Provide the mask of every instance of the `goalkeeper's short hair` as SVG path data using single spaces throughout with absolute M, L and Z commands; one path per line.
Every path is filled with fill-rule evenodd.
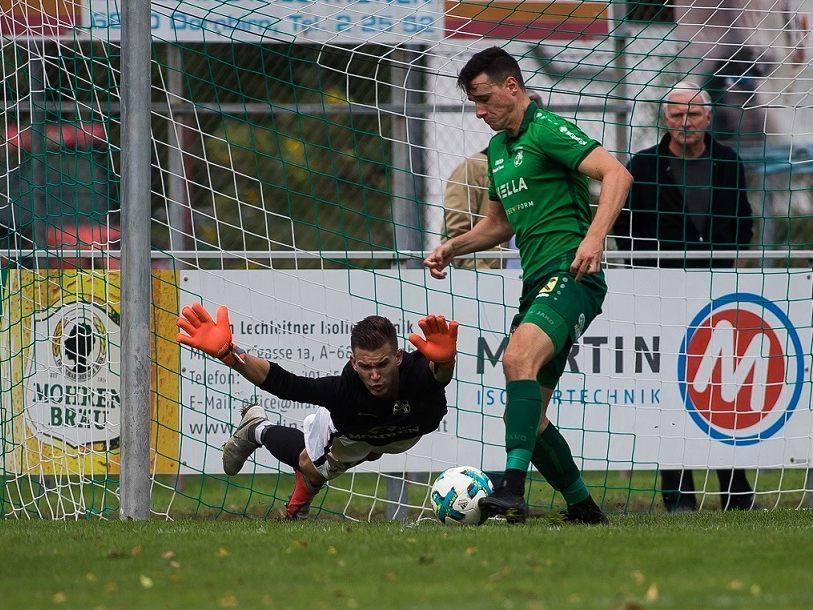
M 385 345 L 389 345 L 393 351 L 397 351 L 398 347 L 398 342 L 396 330 L 392 322 L 388 319 L 381 316 L 373 315 L 365 318 L 353 326 L 351 333 L 351 350 L 355 351 L 358 347 L 365 350 L 374 350 L 380 348 Z

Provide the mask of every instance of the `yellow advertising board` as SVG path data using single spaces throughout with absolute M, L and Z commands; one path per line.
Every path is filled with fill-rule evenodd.
M 121 405 L 121 304 L 119 271 L 55 270 L 9 270 L 4 276 L 0 325 L 0 367 L 5 453 L 3 468 L 6 472 L 95 476 L 118 474 L 120 465 Z M 143 406 L 151 411 L 151 464 L 153 473 L 177 473 L 178 465 L 179 382 L 178 377 L 179 348 L 174 339 L 178 299 L 174 272 L 155 271 L 152 279 L 153 301 L 151 356 L 151 404 Z

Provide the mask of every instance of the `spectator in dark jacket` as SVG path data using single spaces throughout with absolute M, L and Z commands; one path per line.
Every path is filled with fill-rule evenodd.
M 685 80 L 674 87 L 665 100 L 663 117 L 669 131 L 658 145 L 635 154 L 629 168 L 635 180 L 629 195 L 628 204 L 617 220 L 614 231 L 619 250 L 735 250 L 747 247 L 753 237 L 753 221 L 751 207 L 747 197 L 744 169 L 734 150 L 712 139 L 707 132 L 711 119 L 708 94 Z M 709 269 L 734 267 L 734 259 L 707 258 L 699 259 L 643 259 L 634 256 L 631 262 L 638 266 Z M 696 96 L 699 102 L 688 103 Z
M 638 266 L 697 269 L 732 268 L 738 263 L 734 258 L 659 258 L 634 256 L 635 251 L 653 250 L 704 251 L 736 250 L 748 247 L 753 235 L 753 221 L 751 207 L 747 197 L 744 169 L 735 151 L 713 139 L 707 132 L 711 123 L 711 107 L 709 94 L 692 82 L 684 81 L 675 86 L 663 100 L 663 118 L 668 132 L 657 146 L 641 151 L 633 156 L 629 168 L 634 180 L 626 206 L 615 223 L 614 232 L 619 249 L 633 251 L 628 263 Z M 687 470 L 665 470 L 661 472 L 664 503 L 669 511 L 688 511 L 697 509 L 692 471 Z M 723 469 L 717 471 L 721 490 L 721 505 L 724 510 L 734 508 L 747 509 L 753 506 L 753 492 L 742 469 Z

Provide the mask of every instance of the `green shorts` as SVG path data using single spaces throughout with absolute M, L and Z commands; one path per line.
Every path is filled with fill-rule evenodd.
M 511 333 L 522 323 L 530 323 L 537 326 L 550 337 L 554 345 L 554 356 L 538 373 L 537 378 L 542 387 L 555 388 L 564 370 L 573 344 L 582 335 L 594 318 L 601 314 L 601 308 L 607 289 L 602 272 L 583 277 L 579 282 L 575 282 L 575 275 L 568 271 L 554 270 L 523 283 L 523 290 L 518 313 L 512 320 Z

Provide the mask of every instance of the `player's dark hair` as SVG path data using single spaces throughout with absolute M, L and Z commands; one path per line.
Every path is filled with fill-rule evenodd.
M 479 75 L 484 73 L 495 82 L 501 84 L 509 77 L 515 77 L 521 89 L 525 89 L 524 82 L 518 62 L 503 49 L 497 46 L 488 48 L 473 55 L 459 73 L 457 84 L 465 93 L 469 91 L 472 81 Z
M 367 317 L 355 324 L 351 332 L 351 350 L 355 351 L 358 348 L 370 351 L 378 349 L 385 345 L 389 345 L 393 351 L 397 351 L 398 347 L 398 342 L 396 330 L 394 326 L 390 320 L 384 317 L 375 315 Z

